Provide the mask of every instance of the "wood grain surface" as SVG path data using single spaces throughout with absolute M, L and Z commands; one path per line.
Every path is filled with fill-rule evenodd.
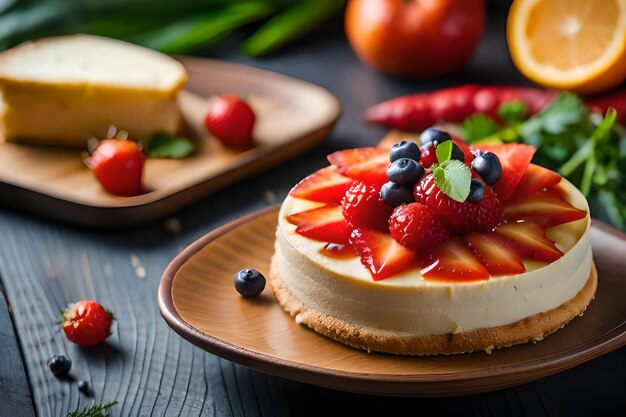
M 196 143 L 196 151 L 188 157 L 181 159 L 147 158 L 143 181 L 145 193 L 131 197 L 119 197 L 104 191 L 83 161 L 84 150 L 8 143 L 0 142 L 0 202 L 71 223 L 90 226 L 105 227 L 136 225 L 162 217 L 210 193 L 276 164 L 317 144 L 327 136 L 340 113 L 340 105 L 334 96 L 320 87 L 296 79 L 246 66 L 212 60 L 188 57 L 177 57 L 187 69 L 189 81 L 179 100 L 188 134 Z M 247 100 L 255 112 L 257 121 L 253 133 L 256 145 L 248 150 L 236 151 L 225 148 L 213 137 L 207 134 L 204 124 L 204 117 L 210 105 L 209 97 L 225 93 L 234 93 Z
M 418 415 L 491 417 L 496 416 L 562 417 L 621 416 L 626 408 L 626 347 L 538 381 L 507 389 L 467 396 L 436 398 L 397 398 L 357 394 L 314 386 L 264 374 L 209 354 L 176 335 L 160 316 L 157 304 L 157 290 L 161 276 L 168 263 L 184 248 L 211 230 L 284 198 L 291 187 L 302 177 L 326 164 L 325 155 L 340 148 L 375 145 L 386 130 L 363 123 L 362 116 L 365 107 L 390 97 L 468 82 L 522 84 L 526 81 L 510 64 L 504 38 L 505 14 L 490 13 L 490 27 L 465 71 L 456 75 L 425 80 L 405 80 L 382 76 L 359 62 L 347 44 L 340 17 L 316 33 L 264 59 L 245 58 L 237 53 L 241 39 L 236 37 L 199 53 L 276 71 L 321 85 L 339 97 L 345 110 L 327 141 L 316 148 L 204 198 L 172 214 L 166 221 L 155 221 L 139 227 L 117 230 L 92 230 L 69 226 L 0 206 L 0 277 L 4 284 L 32 392 L 37 417 L 65 417 L 68 411 L 95 401 L 119 399 L 120 403 L 113 408 L 112 417 L 160 416 L 359 416 Z M 107 345 L 94 349 L 81 349 L 67 342 L 58 328 L 58 309 L 77 299 L 94 297 L 116 313 L 119 320 Z M 77 391 L 76 382 L 56 380 L 45 367 L 45 360 L 52 354 L 66 352 L 73 360 L 72 377 L 90 380 L 95 396 L 87 397 Z M 7 405 L 10 410 L 2 416 L 22 416 L 18 403 Z M 49 202 L 33 201 L 46 209 Z M 5 336 L 6 322 L 0 321 Z M 12 384 L 24 384 L 23 378 Z M 626 258 L 626 251 L 617 258 Z

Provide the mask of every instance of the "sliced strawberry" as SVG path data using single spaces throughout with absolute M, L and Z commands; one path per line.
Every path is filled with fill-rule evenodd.
M 516 223 L 506 223 L 499 226 L 495 232 L 505 237 L 510 240 L 513 247 L 525 258 L 529 258 L 549 262 L 553 262 L 561 257 L 562 253 L 551 240 L 546 237 L 544 228 L 531 222 L 518 222 Z
M 293 197 L 322 202 L 333 203 L 337 203 L 341 200 L 352 183 L 353 180 L 340 174 L 335 167 L 326 167 L 308 176 L 301 181 L 288 193 Z
M 449 281 L 467 281 L 486 280 L 491 276 L 487 270 L 474 255 L 465 242 L 458 237 L 452 237 L 432 252 L 430 259 L 429 265 L 423 268 L 421 272 L 424 277 L 431 279 Z
M 515 200 L 529 196 L 537 192 L 557 185 L 561 181 L 561 176 L 555 172 L 535 164 L 530 164 L 526 172 L 522 178 L 516 190 L 510 200 Z
M 494 152 L 498 157 L 502 167 L 502 175 L 499 181 L 495 184 L 493 188 L 500 202 L 504 204 L 508 201 L 515 191 L 525 173 L 536 150 L 534 146 L 523 144 L 500 144 L 498 145 L 482 145 L 475 148 L 477 149 Z
M 550 227 L 582 219 L 586 216 L 587 212 L 576 208 L 563 199 L 555 195 L 550 191 L 544 190 L 521 199 L 516 200 L 504 208 L 504 217 L 508 220 L 530 220 L 535 223 L 544 227 Z
M 385 203 L 380 195 L 380 187 L 367 184 L 361 181 L 354 181 L 346 193 L 342 201 L 342 212 L 348 224 L 354 228 L 361 227 L 372 228 L 384 232 L 389 232 L 389 219 L 394 208 Z
M 417 256 L 416 252 L 401 245 L 389 234 L 363 228 L 353 229 L 350 240 L 355 250 L 360 257 L 362 263 L 368 270 L 375 281 L 382 280 L 405 270 L 416 260 Z
M 444 242 L 448 239 L 449 233 L 443 224 L 429 207 L 419 203 L 411 203 L 396 207 L 389 221 L 389 229 L 392 236 L 400 243 L 407 247 L 418 250 L 423 251 L 431 250 Z
M 349 243 L 351 229 L 344 218 L 339 205 L 331 204 L 293 214 L 286 217 L 286 220 L 290 223 L 296 225 L 296 232 L 301 235 L 319 241 L 343 244 Z
M 482 233 L 476 232 L 467 234 L 463 237 L 465 241 L 472 250 L 477 259 L 483 264 L 491 275 L 496 275 L 519 274 L 525 272 L 525 268 L 522 257 L 512 246 L 509 240 L 493 232 Z
M 389 157 L 388 152 L 383 149 L 372 147 L 349 149 L 335 152 L 327 156 L 330 163 L 338 167 L 341 173 L 350 178 L 364 181 L 371 184 L 377 184 L 381 185 L 387 182 L 386 170 L 389 163 Z

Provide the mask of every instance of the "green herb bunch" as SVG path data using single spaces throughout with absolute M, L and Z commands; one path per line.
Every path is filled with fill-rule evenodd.
M 484 114 L 474 114 L 464 121 L 462 128 L 467 141 L 474 143 L 515 142 L 527 143 L 538 147 L 533 162 L 560 173 L 580 189 L 589 201 L 592 216 L 608 221 L 622 230 L 626 230 L 626 129 L 616 122 L 616 111 L 611 107 L 605 115 L 589 112 L 578 96 L 570 93 L 561 93 L 544 110 L 526 120 L 527 109 L 523 102 L 515 101 L 501 104 L 498 117 L 504 124 L 499 124 Z
M 104 36 L 136 43 L 167 53 L 186 53 L 219 42 L 236 30 L 255 22 L 264 22 L 259 29 L 243 42 L 239 52 L 256 57 L 271 52 L 297 36 L 313 29 L 343 8 L 346 0 L 105 0 L 0 0 L 0 51 L 23 41 L 52 35 L 82 33 Z

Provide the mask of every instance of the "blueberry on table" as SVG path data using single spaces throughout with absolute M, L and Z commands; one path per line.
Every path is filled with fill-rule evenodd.
M 488 185 L 492 186 L 497 183 L 501 176 L 502 172 L 502 167 L 498 157 L 493 153 L 488 151 L 486 152 L 479 151 L 474 152 L 474 158 L 471 163 L 471 167 L 475 170 Z
M 91 392 L 89 382 L 88 382 L 84 380 L 80 380 L 77 382 L 77 386 L 78 390 L 86 394 L 90 394 Z
M 435 148 L 438 144 L 452 139 L 450 134 L 444 131 L 434 128 L 428 128 L 421 133 L 420 137 L 420 141 L 421 145 L 425 145 L 431 142 Z
M 412 159 L 406 158 L 400 158 L 389 165 L 386 172 L 389 180 L 400 185 L 413 185 L 424 175 L 425 171 L 423 167 L 419 163 Z
M 401 205 L 410 203 L 414 201 L 413 193 L 410 187 L 403 186 L 399 184 L 390 181 L 384 184 L 381 189 L 380 195 L 384 202 L 392 207 L 396 207 Z
M 243 297 L 251 297 L 259 295 L 264 290 L 266 283 L 266 279 L 259 271 L 252 269 L 243 269 L 235 274 L 234 281 L 235 288 Z
M 475 178 L 471 180 L 469 196 L 468 194 L 467 201 L 474 202 L 478 202 L 483 198 L 484 192 L 484 183 L 479 179 Z
M 70 370 L 72 365 L 72 361 L 67 357 L 63 355 L 55 355 L 49 359 L 48 364 L 51 371 L 54 375 L 58 377 L 63 376 L 68 374 Z
M 421 153 L 418 145 L 413 142 L 404 140 L 393 145 L 390 150 L 390 162 L 394 162 L 402 158 L 406 158 L 411 159 L 415 161 L 420 161 Z

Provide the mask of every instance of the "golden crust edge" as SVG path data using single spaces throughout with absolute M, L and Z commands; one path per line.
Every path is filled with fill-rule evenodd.
M 483 350 L 489 353 L 494 349 L 542 340 L 546 336 L 563 327 L 575 317 L 581 315 L 594 297 L 597 286 L 597 272 L 593 262 L 589 277 L 582 289 L 571 299 L 550 311 L 539 313 L 510 324 L 489 328 L 476 329 L 464 332 L 438 335 L 405 337 L 385 335 L 373 329 L 354 326 L 345 321 L 311 309 L 295 298 L 278 274 L 274 255 L 271 262 L 268 281 L 272 289 L 274 296 L 283 309 L 296 319 L 296 323 L 303 324 L 323 335 L 352 347 L 362 350 L 403 355 L 422 356 L 444 354 L 455 354 Z

